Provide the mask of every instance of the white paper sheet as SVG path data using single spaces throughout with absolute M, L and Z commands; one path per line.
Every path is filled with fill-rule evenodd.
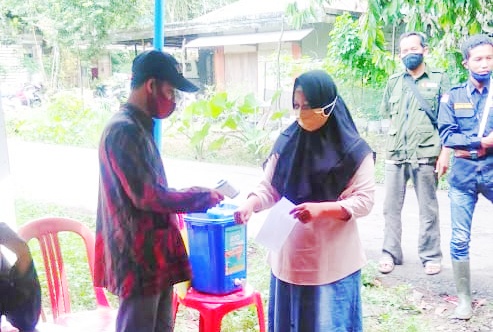
M 255 237 L 255 241 L 273 251 L 279 251 L 294 227 L 298 221 L 288 213 L 294 208 L 294 204 L 284 197 L 282 197 L 280 201 L 275 204 L 270 210 L 262 226 Z

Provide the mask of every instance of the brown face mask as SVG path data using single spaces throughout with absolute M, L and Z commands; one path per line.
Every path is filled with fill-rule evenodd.
M 334 109 L 337 101 L 337 95 L 333 102 L 321 108 L 309 109 L 299 110 L 301 109 L 295 109 L 295 113 L 298 123 L 304 130 L 312 132 L 322 127 L 327 121 Z

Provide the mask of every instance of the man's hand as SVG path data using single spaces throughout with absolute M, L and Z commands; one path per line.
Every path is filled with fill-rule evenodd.
M 32 261 L 32 257 L 28 246 L 26 242 L 21 238 L 8 226 L 2 222 L 0 225 L 1 239 L 0 244 L 4 245 L 7 248 L 14 253 L 17 259 L 15 265 L 17 273 L 22 276 L 28 271 L 31 265 Z
M 486 149 L 487 148 L 492 148 L 493 146 L 493 131 L 492 131 L 485 137 L 481 138 L 481 147 Z
M 224 196 L 220 192 L 215 189 L 210 189 L 205 187 L 195 186 L 194 186 L 185 190 L 189 191 L 187 192 L 202 193 L 209 193 L 209 206 L 212 207 L 216 206 L 219 203 L 223 200 L 224 200 Z
M 210 198 L 211 202 L 211 206 L 214 206 L 221 202 L 223 199 L 224 201 L 224 195 L 219 192 L 219 191 L 215 189 L 211 189 Z
M 443 147 L 437 160 L 435 168 L 435 172 L 437 173 L 438 177 L 439 178 L 443 176 L 447 171 L 449 166 L 450 156 L 452 152 L 452 149 L 444 147 Z
M 29 247 L 24 243 L 17 243 L 15 246 L 15 253 L 17 257 L 17 260 L 14 266 L 19 275 L 19 276 L 23 276 L 28 272 L 32 262 L 32 257 L 30 253 Z
M 17 256 L 17 260 L 15 263 L 15 268 L 19 274 L 20 277 L 25 275 L 29 270 L 31 266 L 32 259 L 29 249 L 27 255 Z

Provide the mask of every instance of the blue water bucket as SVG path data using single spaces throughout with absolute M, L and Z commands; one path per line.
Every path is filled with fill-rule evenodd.
M 184 216 L 187 229 L 189 246 L 189 254 L 192 270 L 192 287 L 196 290 L 201 292 L 219 295 L 231 293 L 242 288 L 246 279 L 247 265 L 246 252 L 247 238 L 246 225 L 235 224 L 233 214 L 237 207 L 230 204 L 221 204 L 210 209 L 205 213 L 191 213 Z

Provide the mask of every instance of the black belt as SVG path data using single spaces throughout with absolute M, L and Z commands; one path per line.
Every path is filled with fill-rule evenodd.
M 492 154 L 491 151 L 483 149 L 479 149 L 481 150 L 455 150 L 454 152 L 454 156 L 460 158 L 472 160 L 480 160 L 485 159 L 488 155 Z

